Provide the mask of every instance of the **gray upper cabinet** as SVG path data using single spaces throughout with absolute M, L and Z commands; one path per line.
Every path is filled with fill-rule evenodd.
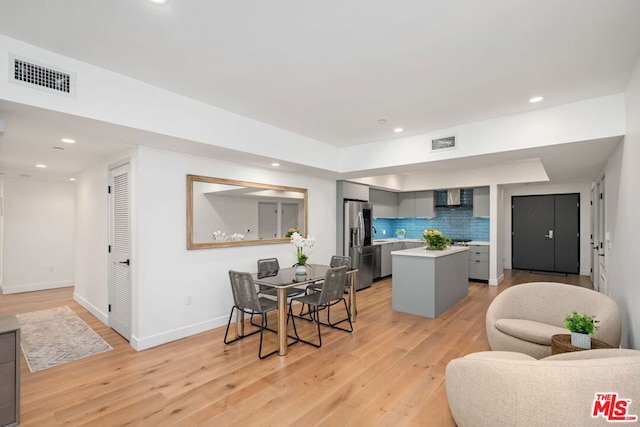
M 398 193 L 375 189 L 369 189 L 369 200 L 373 205 L 373 215 L 377 218 L 394 218 L 398 217 Z
M 434 191 L 420 191 L 415 193 L 416 195 L 416 206 L 415 217 L 432 218 L 437 216 L 435 209 Z
M 417 192 L 412 192 L 400 193 L 398 197 L 399 199 L 398 217 L 408 217 L 431 218 L 437 216 L 436 214 L 434 200 L 434 191 L 419 191 Z
M 399 193 L 398 198 L 399 203 L 398 210 L 398 217 L 415 217 L 416 207 L 415 192 L 406 192 L 404 193 Z
M 489 187 L 478 187 L 473 189 L 473 217 L 490 217 L 490 196 Z
M 369 202 L 369 186 L 360 184 L 347 181 L 337 181 L 337 197 L 340 202 L 345 199 L 354 200 L 365 201 Z

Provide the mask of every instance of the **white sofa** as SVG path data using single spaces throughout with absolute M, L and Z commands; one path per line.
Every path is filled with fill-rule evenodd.
M 618 399 L 632 399 L 627 408 L 627 416 L 638 416 L 636 423 L 612 423 L 637 426 L 640 421 L 640 351 L 624 349 L 598 349 L 559 354 L 539 360 L 522 353 L 491 351 L 470 354 L 464 357 L 452 360 L 447 366 L 445 379 L 448 402 L 453 418 L 459 427 L 539 427 L 559 426 L 568 427 L 611 425 L 601 409 L 596 417 L 592 417 L 596 393 L 617 393 Z
M 524 353 L 538 359 L 551 355 L 551 335 L 569 333 L 564 324 L 564 318 L 575 310 L 582 314 L 593 315 L 598 322 L 598 328 L 592 337 L 619 348 L 621 333 L 621 323 L 619 309 L 615 301 L 605 295 L 595 291 L 576 286 L 551 282 L 535 282 L 511 286 L 499 294 L 491 303 L 486 314 L 486 330 L 490 348 L 496 351 L 510 351 Z

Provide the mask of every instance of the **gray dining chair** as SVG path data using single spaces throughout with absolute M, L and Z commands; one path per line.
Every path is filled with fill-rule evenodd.
M 276 275 L 280 268 L 278 258 L 266 258 L 264 259 L 259 259 L 257 262 L 258 274 L 267 276 L 270 275 Z M 277 291 L 275 288 L 264 285 L 259 285 L 259 294 L 270 297 L 277 297 Z M 293 288 L 286 288 L 288 298 L 299 295 L 306 291 L 303 289 L 293 287 Z
M 335 255 L 331 257 L 330 263 L 330 267 L 333 268 L 344 266 L 349 270 L 351 267 L 351 258 L 348 256 L 341 256 Z M 307 293 L 312 292 L 319 292 L 322 288 L 324 282 L 316 282 L 308 285 L 306 289 Z
M 320 292 L 314 292 L 298 297 L 292 298 L 289 304 L 289 314 L 293 322 L 293 328 L 296 339 L 318 348 L 322 346 L 321 325 L 323 325 L 349 332 L 353 332 L 353 327 L 344 294 L 346 279 L 347 267 L 344 266 L 328 269 Z M 309 307 L 310 319 L 317 324 L 318 344 L 313 342 L 300 338 L 297 329 L 295 320 L 296 316 L 293 315 L 292 307 L 295 302 L 305 304 Z M 347 315 L 346 319 L 341 320 L 337 322 L 331 322 L 331 319 L 329 307 L 339 303 L 343 302 Z M 327 307 L 327 323 L 320 321 L 320 310 Z M 346 321 L 349 325 L 348 329 L 337 325 Z
M 346 266 L 348 271 L 351 267 L 351 258 L 348 256 L 343 256 L 335 255 L 331 257 L 330 263 L 330 267 L 333 268 L 342 266 Z M 306 287 L 305 292 L 307 294 L 314 292 L 320 292 L 323 286 L 324 281 L 320 281 L 311 284 Z M 309 315 L 309 312 L 304 313 L 304 306 L 303 304 L 300 310 L 299 316 L 304 316 Z M 346 289 L 346 277 L 345 279 L 345 291 Z
M 224 343 L 229 344 L 260 332 L 260 341 L 258 353 L 260 359 L 263 359 L 277 352 L 277 347 L 275 350 L 264 355 L 262 353 L 263 337 L 264 329 L 276 333 L 277 331 L 267 328 L 267 314 L 277 309 L 277 302 L 269 298 L 259 297 L 251 273 L 239 272 L 231 270 L 229 272 L 230 282 L 233 294 L 234 304 L 231 310 L 224 338 Z M 238 316 L 238 311 L 251 315 L 251 319 L 255 315 L 261 315 L 261 322 L 257 330 L 241 335 L 236 334 L 236 338 L 229 340 L 228 335 L 233 316 L 234 310 Z M 251 325 L 258 326 L 251 322 Z

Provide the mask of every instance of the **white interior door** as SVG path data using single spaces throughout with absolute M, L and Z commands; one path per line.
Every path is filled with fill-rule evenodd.
M 292 203 L 282 203 L 282 209 L 281 224 L 280 231 L 281 237 L 285 237 L 285 236 L 289 229 L 294 228 L 298 228 L 303 232 L 299 222 L 299 213 L 298 204 Z
M 597 186 L 594 186 L 591 191 L 591 197 L 590 216 L 591 220 L 590 229 L 590 259 L 591 271 L 590 278 L 596 291 L 598 290 L 598 270 L 597 265 L 598 261 L 596 240 L 597 238 L 596 226 L 597 218 L 596 211 L 597 201 L 596 203 L 597 195 Z
M 131 297 L 130 232 L 130 198 L 129 163 L 110 169 L 110 192 L 110 245 L 109 264 L 110 268 L 109 281 L 109 326 L 129 341 L 131 334 Z
M 258 205 L 258 239 L 267 239 L 276 238 L 278 230 L 277 211 L 277 203 L 267 202 L 260 202 Z
M 605 179 L 603 176 L 598 183 L 597 208 L 596 206 L 598 220 L 597 223 L 597 239 L 598 247 L 597 252 L 598 256 L 597 258 L 598 268 L 597 289 L 602 293 L 608 295 L 608 290 L 606 280 L 606 259 L 605 255 L 606 251 L 605 232 Z

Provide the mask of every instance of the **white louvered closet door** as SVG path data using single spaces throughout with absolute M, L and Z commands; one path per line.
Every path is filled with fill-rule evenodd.
M 130 341 L 131 331 L 131 307 L 130 240 L 130 206 L 129 163 L 110 170 L 110 276 L 109 309 L 109 326 L 125 338 Z

